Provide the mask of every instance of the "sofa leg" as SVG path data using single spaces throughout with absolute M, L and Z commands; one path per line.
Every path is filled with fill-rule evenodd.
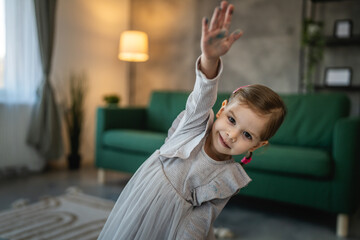
M 340 237 L 347 237 L 348 233 L 349 223 L 349 216 L 346 214 L 338 214 L 337 217 L 337 236 Z
M 105 183 L 105 170 L 100 168 L 99 170 L 98 168 L 98 183 L 103 184 Z

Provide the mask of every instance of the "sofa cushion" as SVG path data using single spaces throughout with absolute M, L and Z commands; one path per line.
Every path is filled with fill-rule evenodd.
M 113 148 L 129 151 L 147 153 L 151 154 L 163 144 L 167 134 L 155 132 L 148 131 L 134 130 L 124 130 L 119 129 L 115 130 L 110 130 L 105 132 L 103 138 L 103 146 Z
M 325 150 L 319 149 L 299 147 L 281 146 L 272 144 L 256 151 L 255 150 L 252 162 L 244 167 L 253 170 L 265 171 L 290 175 L 297 175 L 302 177 L 306 176 L 320 178 L 329 178 L 332 176 L 333 162 L 330 153 Z
M 287 106 L 288 112 L 284 122 L 274 137 L 270 141 L 275 144 L 280 144 L 307 147 L 320 147 L 330 149 L 332 145 L 333 130 L 336 122 L 341 118 L 348 116 L 350 107 L 350 102 L 345 94 L 325 93 L 318 94 L 296 95 L 281 95 L 282 98 Z
M 171 126 L 172 123 L 180 112 L 185 108 L 187 98 L 190 93 L 182 92 L 162 92 L 153 92 L 147 112 L 147 129 L 152 131 L 156 131 L 166 133 Z
M 152 131 L 167 132 L 173 122 L 179 113 L 185 109 L 187 99 L 190 93 L 188 92 L 157 91 L 152 93 L 150 102 L 149 106 L 147 110 L 147 129 Z M 216 102 L 213 108 L 215 114 L 221 107 L 222 102 L 230 97 L 230 93 L 218 93 Z

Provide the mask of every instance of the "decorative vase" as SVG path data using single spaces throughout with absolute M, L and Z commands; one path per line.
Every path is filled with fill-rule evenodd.
M 69 153 L 67 160 L 68 158 L 68 166 L 69 170 L 76 170 L 80 168 L 81 156 L 77 153 L 71 153 L 70 155 Z

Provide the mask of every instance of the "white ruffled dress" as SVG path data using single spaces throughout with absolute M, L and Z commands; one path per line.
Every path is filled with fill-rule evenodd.
M 222 71 L 222 62 L 220 66 L 218 76 L 210 81 L 198 68 L 199 58 L 196 66 L 196 82 L 194 88 L 187 101 L 186 108 L 174 121 L 163 146 L 148 158 L 132 177 L 120 195 L 99 237 L 101 240 L 120 239 L 158 240 L 165 239 L 215 239 L 213 232 L 213 223 L 230 198 L 251 181 L 241 165 L 232 159 L 227 161 L 215 161 L 206 154 L 204 150 L 205 140 L 214 120 L 214 114 L 211 108 L 216 100 L 218 81 Z

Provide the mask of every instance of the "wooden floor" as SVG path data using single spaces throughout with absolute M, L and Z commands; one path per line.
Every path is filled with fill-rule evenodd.
M 221 227 L 230 228 L 235 235 L 235 240 L 239 239 L 243 240 L 248 239 L 285 240 L 301 239 L 328 240 L 338 239 L 335 234 L 336 219 L 335 215 L 315 210 L 256 199 L 247 198 L 240 195 L 232 199 L 228 204 L 215 222 L 215 227 Z M 98 184 L 97 179 L 97 171 L 92 167 L 84 167 L 79 171 L 57 170 L 52 170 L 37 174 L 28 174 L 27 176 L 15 177 L 0 180 L 0 211 L 11 207 L 12 203 L 20 199 L 26 199 L 31 203 L 45 196 L 55 196 L 63 194 L 70 187 L 76 187 L 81 189 L 84 193 L 115 201 L 123 188 L 131 176 L 127 174 L 123 174 L 114 172 L 107 173 L 105 185 Z M 348 238 L 341 239 L 360 239 L 360 210 L 355 215 L 351 216 L 350 223 L 350 233 Z

